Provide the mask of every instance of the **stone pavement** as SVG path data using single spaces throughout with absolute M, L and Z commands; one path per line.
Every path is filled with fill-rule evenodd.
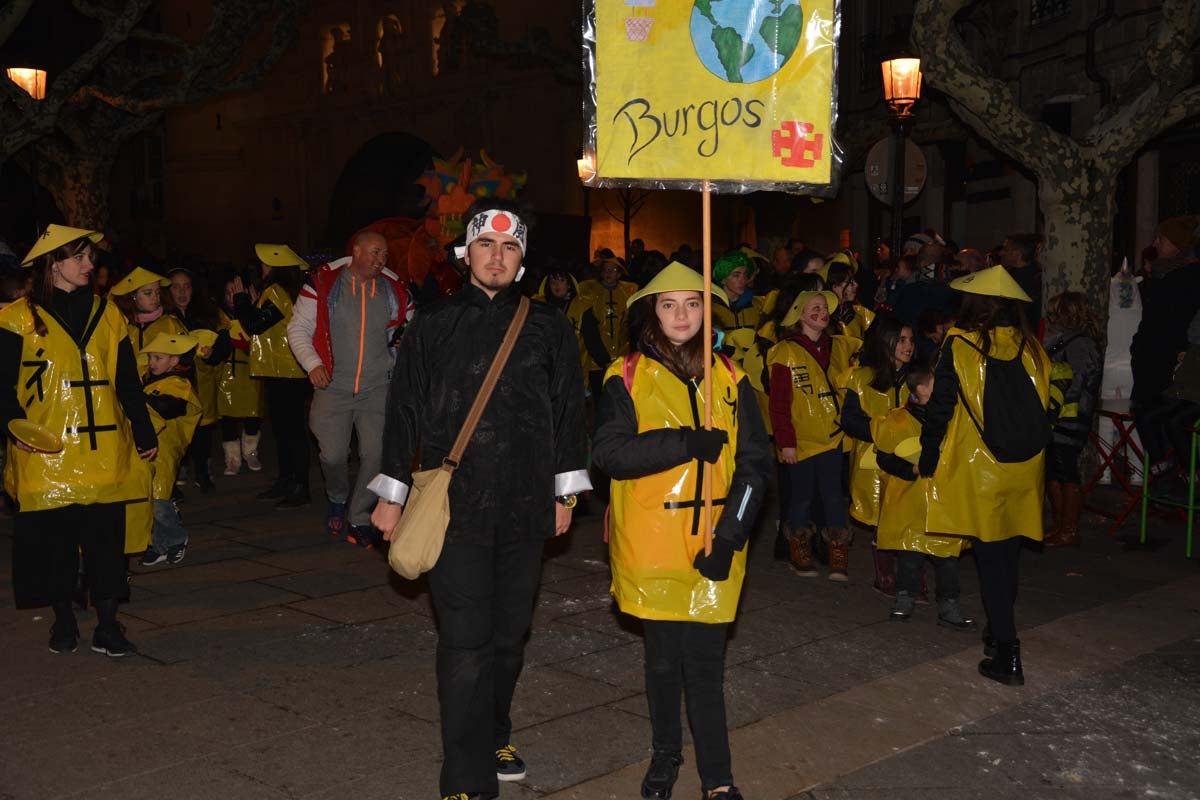
M 220 494 L 204 499 L 192 488 L 182 508 L 192 541 L 184 564 L 135 570 L 132 599 L 122 616 L 143 655 L 116 661 L 87 649 L 94 618 L 82 615 L 80 652 L 58 657 L 47 652 L 48 612 L 11 609 L 9 521 L 0 519 L 0 720 L 0 799 L 105 798 L 381 800 L 435 798 L 440 755 L 433 661 L 435 634 L 426 588 L 391 576 L 381 555 L 332 540 L 322 532 L 323 503 L 285 513 L 253 499 L 266 477 L 219 478 Z M 1081 551 L 1025 552 L 1018 612 L 1028 682 L 1024 688 L 1001 687 L 977 677 L 978 637 L 936 628 L 934 608 L 922 605 L 910 623 L 886 622 L 889 603 L 872 592 L 870 550 L 863 535 L 854 543 L 850 585 L 797 577 L 771 557 L 768 526 L 753 548 L 741 613 L 728 644 L 727 698 L 735 772 L 748 799 L 943 798 L 1200 798 L 1200 572 L 1183 557 L 1181 525 L 1156 519 L 1154 535 L 1167 541 L 1154 551 L 1126 550 L 1092 519 Z M 598 516 L 580 518 L 570 536 L 549 543 L 538 607 L 514 710 L 515 742 L 530 765 L 527 781 L 502 786 L 502 800 L 636 798 L 650 743 L 637 625 L 613 611 Z M 962 562 L 965 608 L 980 614 L 973 561 Z M 675 796 L 699 795 L 690 752 Z

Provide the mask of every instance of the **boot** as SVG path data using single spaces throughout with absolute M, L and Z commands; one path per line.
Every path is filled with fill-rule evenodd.
M 1024 685 L 1024 679 L 1020 654 L 1020 644 L 1018 639 L 1011 642 L 997 642 L 995 656 L 980 661 L 978 669 L 980 674 L 988 678 L 1003 684 L 1017 686 Z
M 655 750 L 652 756 L 651 761 L 641 785 L 641 796 L 649 800 L 667 800 L 671 797 L 674 785 L 677 779 L 680 766 L 684 759 L 678 751 Z
M 829 569 L 828 578 L 833 581 L 842 582 L 848 581 L 849 539 L 849 530 L 845 528 L 828 529 L 829 563 Z
M 1053 543 L 1047 542 L 1046 546 L 1051 547 L 1062 546 L 1079 547 L 1081 543 L 1079 528 L 1079 517 L 1082 506 L 1082 496 L 1081 485 L 1074 483 L 1064 483 L 1062 486 L 1063 500 L 1057 540 Z
M 55 620 L 50 631 L 49 648 L 50 652 L 57 654 L 76 652 L 79 633 L 78 626 L 73 610 L 71 600 L 54 603 L 53 608 L 55 615 Z
M 873 587 L 879 593 L 887 597 L 896 597 L 896 575 L 897 561 L 896 550 L 881 550 L 873 546 L 873 556 L 875 571 Z
M 232 441 L 223 441 L 222 446 L 225 466 L 223 474 L 226 476 L 233 476 L 238 474 L 240 470 L 242 462 L 242 451 L 240 443 L 236 440 Z
M 111 657 L 123 657 L 137 652 L 137 647 L 124 636 L 124 627 L 116 621 L 118 600 L 114 598 L 103 600 L 95 601 L 98 621 L 93 637 L 92 648 L 94 652 L 106 654 Z
M 249 470 L 253 472 L 259 472 L 262 468 L 262 464 L 259 458 L 257 450 L 260 434 L 247 434 L 243 433 L 241 437 L 241 445 L 242 455 Z
M 977 629 L 976 623 L 964 615 L 958 602 L 957 598 L 945 598 L 938 601 L 938 610 L 937 625 L 950 628 L 956 631 L 968 631 Z
M 890 621 L 906 621 L 912 616 L 916 604 L 914 595 L 908 591 L 902 590 L 897 590 L 895 596 L 894 604 L 889 616 Z
M 269 488 L 255 495 L 257 499 L 272 499 L 277 500 L 285 496 L 288 492 L 291 482 L 287 476 L 280 476 Z
M 286 492 L 278 501 L 275 506 L 275 510 L 288 510 L 302 507 L 310 503 L 310 494 L 307 482 L 294 482 L 289 484 Z
M 789 537 L 790 532 L 786 524 L 781 521 L 777 524 L 777 532 L 774 543 L 774 549 L 773 556 L 775 560 L 788 561 L 790 556 Z
M 810 524 L 797 531 L 791 532 L 788 539 L 791 565 L 798 575 L 805 577 L 814 577 L 818 575 L 813 560 L 811 545 L 815 532 Z

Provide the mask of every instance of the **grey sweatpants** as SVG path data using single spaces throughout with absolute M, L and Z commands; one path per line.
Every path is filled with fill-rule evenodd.
M 331 388 L 314 390 L 309 419 L 310 428 L 318 442 L 320 464 L 324 478 L 326 494 L 330 502 L 344 503 L 350 501 L 348 518 L 351 525 L 369 525 L 376 497 L 366 486 L 380 470 L 385 408 L 389 385 L 385 384 L 356 394 Z M 357 433 L 359 464 L 357 478 L 351 495 L 349 461 L 352 430 Z

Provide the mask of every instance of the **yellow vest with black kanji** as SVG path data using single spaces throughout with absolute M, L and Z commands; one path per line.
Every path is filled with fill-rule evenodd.
M 158 454 L 153 464 L 153 500 L 167 500 L 171 497 L 180 463 L 202 418 L 202 408 L 196 393 L 187 379 L 177 375 L 150 381 L 143 389 L 147 396 L 165 395 L 185 400 L 188 409 L 183 415 L 170 419 L 165 419 L 148 403 L 148 408 L 158 439 Z
M 745 572 L 747 547 L 735 553 L 727 581 L 713 582 L 702 576 L 693 565 L 696 554 L 702 550 L 703 462 L 691 461 L 663 472 L 630 480 L 612 480 L 609 516 L 609 545 L 612 576 L 611 591 L 622 611 L 642 619 L 718 623 L 733 621 Z M 704 388 L 684 383 L 657 360 L 639 355 L 629 383 L 639 433 L 667 428 L 701 428 L 704 424 Z M 739 370 L 723 358 L 713 364 L 713 428 L 727 431 L 729 440 L 712 466 L 713 528 L 721 516 L 735 467 L 738 420 L 737 413 Z M 605 383 L 614 376 L 624 379 L 626 357 L 616 360 L 606 373 Z
M 586 307 L 590 308 L 597 322 L 601 338 L 609 357 L 613 359 L 624 354 L 628 349 L 627 314 L 627 302 L 638 290 L 638 286 L 632 282 L 621 281 L 611 290 L 600 281 L 594 279 L 581 282 L 579 286 L 580 297 L 586 298 Z M 590 369 L 601 368 L 593 364 Z
M 881 471 L 883 488 L 876 538 L 877 548 L 885 550 L 899 550 L 922 553 L 941 558 L 958 557 L 971 540 L 958 536 L 939 536 L 926 534 L 925 527 L 927 508 L 926 497 L 930 481 L 927 477 L 906 480 Z M 901 442 L 921 435 L 921 423 L 903 406 L 881 416 L 872 418 L 871 429 L 876 451 L 893 454 Z
M 217 393 L 219 417 L 242 418 L 265 418 L 265 396 L 263 380 L 251 376 L 249 350 L 252 339 L 240 322 L 221 311 L 218 316 L 221 330 L 227 331 L 231 340 L 235 345 L 227 359 L 218 366 Z M 238 344 L 242 345 L 248 349 L 239 349 Z
M 37 335 L 28 302 L 22 298 L 0 311 L 0 327 L 22 336 L 22 354 L 16 393 L 28 419 L 61 437 L 63 448 L 59 453 L 31 453 L 8 444 L 5 489 L 17 500 L 22 511 L 39 511 L 79 504 L 119 502 L 146 496 L 149 484 L 141 484 L 130 465 L 138 461 L 130 428 L 114 388 L 119 346 L 128 336 L 125 318 L 116 307 L 97 297 L 80 346 L 43 306 L 37 311 L 47 330 L 46 335 Z
M 859 340 L 835 334 L 832 339 L 829 367 L 825 370 L 806 348 L 790 338 L 772 346 L 767 355 L 768 369 L 778 364 L 787 368 L 791 375 L 791 422 L 795 432 L 797 460 L 804 460 L 842 446 L 843 434 L 840 421 L 841 406 L 832 376 L 844 372 L 849 368 L 852 355 L 862 346 Z
M 307 376 L 296 360 L 288 344 L 287 335 L 287 326 L 291 319 L 293 311 L 293 301 L 279 285 L 273 284 L 264 289 L 256 305 L 261 308 L 268 301 L 281 312 L 283 318 L 263 333 L 252 336 L 250 349 L 251 375 L 257 377 L 302 378 Z
M 1043 538 L 1042 517 L 1044 491 L 1044 451 L 1024 462 L 1006 463 L 997 461 L 982 439 L 963 402 L 968 403 L 975 419 L 983 420 L 984 381 L 987 361 L 980 352 L 981 333 L 952 328 L 947 334 L 942 348 L 952 347 L 953 364 L 960 384 L 959 397 L 944 438 L 937 468 L 931 477 L 926 527 L 929 532 L 974 537 L 990 543 L 1023 535 L 1038 542 Z M 1049 398 L 1051 361 L 1039 342 L 1028 338 L 1020 359 L 1046 409 Z M 1020 345 L 1020 335 L 1014 327 L 999 327 L 991 330 L 990 355 L 1003 360 L 1015 359 Z
M 849 515 L 865 525 L 878 525 L 884 473 L 876 468 L 863 466 L 861 462 L 864 455 L 872 451 L 873 445 L 847 436 L 846 443 L 851 456 L 849 473 L 851 502 Z M 870 367 L 853 367 L 835 380 L 843 406 L 847 392 L 853 392 L 857 395 L 860 407 L 873 420 L 883 416 L 893 409 L 903 407 L 909 396 L 909 389 L 903 384 L 882 393 L 869 385 L 874 377 L 874 369 Z
M 174 315 L 165 313 L 157 319 L 145 325 L 140 325 L 135 322 L 128 322 L 128 334 L 137 359 L 139 374 L 144 378 L 148 371 L 148 356 L 142 352 L 142 348 L 151 342 L 160 333 L 172 336 L 187 333 L 187 327 Z

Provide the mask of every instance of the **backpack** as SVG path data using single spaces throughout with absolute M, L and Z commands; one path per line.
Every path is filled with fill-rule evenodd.
M 1034 384 L 1020 359 L 1027 342 L 1022 342 L 1014 358 L 1007 360 L 992 357 L 964 338 L 958 337 L 983 355 L 985 362 L 985 377 L 982 404 L 982 421 L 975 417 L 960 386 L 959 393 L 963 406 L 986 446 L 999 463 L 1018 463 L 1026 461 L 1041 453 L 1051 441 L 1051 424 Z

